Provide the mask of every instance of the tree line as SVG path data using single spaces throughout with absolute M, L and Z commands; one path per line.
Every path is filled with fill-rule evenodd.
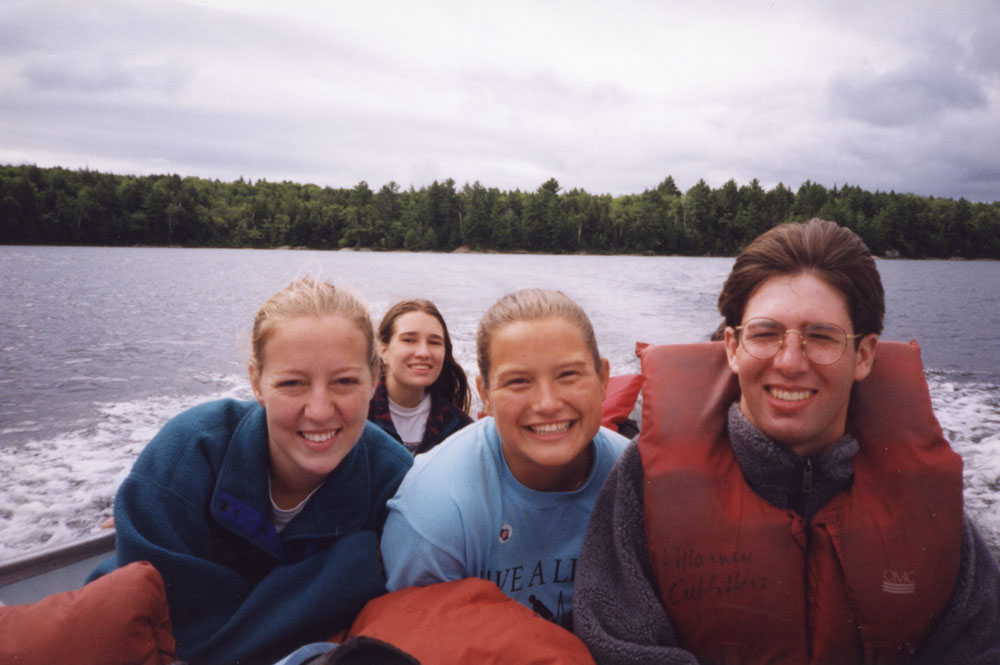
M 288 246 L 321 249 L 354 248 L 450 251 L 462 246 L 479 251 L 566 253 L 612 253 L 732 256 L 759 234 L 777 224 L 817 217 L 833 220 L 856 231 L 876 255 L 918 258 L 1000 258 L 1000 202 L 980 203 L 891 192 L 870 192 L 851 185 L 830 188 L 807 180 L 795 191 L 782 184 L 766 191 L 756 179 L 742 186 L 731 179 L 716 190 L 701 180 L 683 193 L 669 175 L 653 189 L 625 196 L 596 195 L 577 188 L 566 191 L 552 178 L 533 191 L 504 191 L 475 182 L 458 187 L 452 179 L 405 191 L 393 181 L 374 191 L 363 180 L 351 189 L 262 180 L 225 182 L 175 175 L 136 176 L 25 165 L 0 165 L 0 244 L 135 245 L 274 248 Z

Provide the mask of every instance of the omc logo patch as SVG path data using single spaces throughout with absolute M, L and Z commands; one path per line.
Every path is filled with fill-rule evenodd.
M 883 574 L 883 582 L 882 587 L 884 592 L 892 594 L 913 594 L 916 590 L 916 575 L 915 571 L 899 571 L 886 569 Z

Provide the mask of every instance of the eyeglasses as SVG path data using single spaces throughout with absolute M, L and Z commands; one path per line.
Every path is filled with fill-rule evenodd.
M 796 332 L 800 337 L 802 351 L 809 360 L 818 365 L 828 365 L 836 362 L 843 356 L 848 339 L 857 339 L 862 334 L 848 334 L 839 326 L 829 323 L 814 323 L 806 326 L 804 330 L 787 329 L 776 321 L 766 318 L 754 318 L 735 328 L 740 334 L 740 342 L 744 349 L 750 356 L 760 359 L 771 359 L 784 347 L 787 334 Z

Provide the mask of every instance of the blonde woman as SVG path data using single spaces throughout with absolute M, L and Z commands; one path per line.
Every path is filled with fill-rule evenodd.
M 507 595 L 567 628 L 571 625 L 571 603 L 576 561 L 593 504 L 608 472 L 627 443 L 623 436 L 601 427 L 601 408 L 609 375 L 608 361 L 600 356 L 590 321 L 580 306 L 561 292 L 529 289 L 504 296 L 486 312 L 477 330 L 478 390 L 489 416 L 463 429 L 427 454 L 420 455 L 392 501 L 381 546 L 390 590 L 471 577 L 490 579 Z
M 117 534 L 116 566 L 140 560 L 151 561 L 164 579 L 179 659 L 195 664 L 270 662 L 306 642 L 326 639 L 349 624 L 366 601 L 384 592 L 377 546 L 386 514 L 385 505 L 413 461 L 402 447 L 365 419 L 377 376 L 377 354 L 368 310 L 350 293 L 331 284 L 307 278 L 294 282 L 265 302 L 254 320 L 249 374 L 256 401 L 221 400 L 196 407 L 172 419 L 146 447 L 116 495 L 114 516 Z

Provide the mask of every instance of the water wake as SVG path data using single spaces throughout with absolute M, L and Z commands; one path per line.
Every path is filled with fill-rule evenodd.
M 18 447 L 0 447 L 0 559 L 10 558 L 35 549 L 66 542 L 99 530 L 99 525 L 111 515 L 114 494 L 141 450 L 169 418 L 196 404 L 223 397 L 252 399 L 248 382 L 244 376 L 205 375 L 202 380 L 217 391 L 212 394 L 157 398 L 98 405 L 99 420 L 93 425 L 44 440 L 32 440 Z M 945 435 L 964 460 L 965 507 L 987 540 L 993 552 L 1000 558 L 1000 405 L 1000 388 L 991 384 L 954 382 L 947 373 L 928 371 L 928 377 L 934 408 Z

